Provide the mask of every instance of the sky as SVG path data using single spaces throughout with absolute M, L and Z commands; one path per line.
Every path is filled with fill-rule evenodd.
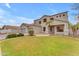
M 23 23 L 33 23 L 34 20 L 38 19 L 44 15 L 51 15 L 63 12 L 68 11 L 69 11 L 68 14 L 68 18 L 71 23 L 74 24 L 76 23 L 76 21 L 74 16 L 74 12 L 71 8 L 71 6 L 74 4 L 68 3 L 0 3 L 0 26 L 7 25 L 21 25 Z

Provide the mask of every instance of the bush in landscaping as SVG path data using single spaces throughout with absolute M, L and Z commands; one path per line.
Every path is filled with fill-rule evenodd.
M 19 36 L 17 37 L 24 36 L 24 34 L 20 33 L 16 35 Z
M 8 38 L 12 38 L 17 37 L 17 34 L 10 34 L 6 37 Z
M 34 36 L 34 31 L 33 30 L 29 30 L 29 34 L 30 36 Z
M 24 34 L 20 33 L 18 34 L 10 34 L 6 37 L 8 38 L 12 38 L 17 37 L 24 36 Z

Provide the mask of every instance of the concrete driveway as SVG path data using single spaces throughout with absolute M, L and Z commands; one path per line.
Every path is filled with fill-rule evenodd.
M 0 40 L 4 39 L 8 36 L 6 34 L 0 34 Z

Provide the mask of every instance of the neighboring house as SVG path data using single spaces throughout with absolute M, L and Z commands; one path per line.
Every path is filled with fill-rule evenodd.
M 42 33 L 49 34 L 55 34 L 64 35 L 68 35 L 69 34 L 68 25 L 68 13 L 66 12 L 61 12 L 63 13 L 59 13 L 54 15 L 49 16 L 51 15 L 45 15 L 39 19 L 35 20 L 34 19 L 34 24 L 42 27 Z M 39 30 L 38 29 L 38 31 L 39 31 Z
M 40 34 L 42 29 L 41 26 L 36 25 L 34 24 L 30 24 L 22 23 L 20 27 L 21 28 L 21 32 L 19 32 L 25 34 L 23 35 L 28 35 L 30 33 L 28 33 L 31 28 L 34 32 L 34 34 Z
M 20 27 L 19 26 L 15 26 L 5 25 L 2 27 L 2 29 L 1 33 L 11 34 L 15 34 L 20 32 Z

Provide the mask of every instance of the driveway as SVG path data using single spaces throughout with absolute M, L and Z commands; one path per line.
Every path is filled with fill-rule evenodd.
M 0 40 L 5 39 L 7 35 L 5 34 L 0 34 Z

